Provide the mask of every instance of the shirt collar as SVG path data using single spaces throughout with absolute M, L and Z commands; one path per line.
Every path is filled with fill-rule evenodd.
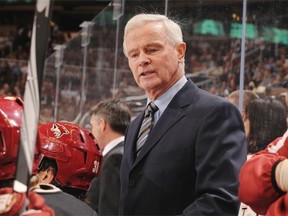
M 124 136 L 120 136 L 122 137 L 119 137 L 113 140 L 107 144 L 104 148 L 102 152 L 103 157 L 104 156 L 118 144 L 123 141 L 124 141 Z
M 157 106 L 159 110 L 155 113 L 155 121 L 157 121 L 165 110 L 173 98 L 178 92 L 186 83 L 187 81 L 187 79 L 184 74 L 181 79 L 180 79 L 172 86 L 165 92 L 157 98 L 154 102 L 156 106 Z M 152 100 L 148 99 L 147 102 L 147 104 Z

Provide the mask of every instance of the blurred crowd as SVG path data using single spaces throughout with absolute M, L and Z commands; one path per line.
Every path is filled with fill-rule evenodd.
M 216 95 L 226 97 L 232 92 L 239 89 L 240 77 L 240 62 L 241 40 L 230 38 L 223 39 L 215 38 L 211 40 L 211 36 L 192 35 L 184 32 L 188 47 L 185 62 L 186 74 L 200 87 Z M 130 96 L 138 96 L 142 94 L 137 87 L 129 70 L 127 62 L 121 50 L 119 51 L 117 76 L 114 77 L 114 51 L 113 34 L 106 33 L 115 30 L 108 30 L 92 36 L 87 58 L 85 102 L 84 111 L 89 107 L 102 99 L 113 96 L 124 100 Z M 287 46 L 266 42 L 259 39 L 246 41 L 245 48 L 244 89 L 252 90 L 258 94 L 263 95 L 272 88 L 287 88 L 288 70 Z M 22 96 L 24 92 L 30 48 L 31 30 L 30 26 L 23 26 L 7 36 L 0 35 L 0 95 L 7 95 Z M 65 57 L 61 70 L 59 102 L 61 103 L 57 116 L 70 121 L 76 118 L 80 108 L 72 105 L 81 103 L 81 87 L 83 68 L 83 55 L 79 55 L 80 47 L 79 37 L 72 40 L 64 33 L 55 28 L 51 28 L 51 36 L 48 47 L 47 57 L 53 53 L 56 45 L 68 43 L 71 48 Z M 42 99 L 43 111 L 48 119 L 53 119 L 53 107 L 55 103 L 56 69 L 54 64 L 47 64 L 42 89 Z M 113 89 L 113 81 L 116 77 L 117 81 L 116 94 Z M 130 106 L 136 106 L 138 100 Z

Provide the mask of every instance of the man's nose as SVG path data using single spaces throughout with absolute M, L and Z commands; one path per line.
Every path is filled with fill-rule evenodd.
M 142 53 L 140 55 L 139 61 L 139 65 L 142 67 L 150 63 L 150 59 L 146 54 Z

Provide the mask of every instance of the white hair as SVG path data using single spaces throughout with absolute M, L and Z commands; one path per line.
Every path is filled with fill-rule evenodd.
M 129 20 L 126 25 L 124 31 L 123 45 L 123 49 L 125 56 L 127 56 L 126 49 L 126 37 L 129 31 L 136 29 L 147 23 L 152 22 L 162 22 L 165 29 L 167 33 L 168 38 L 170 39 L 171 43 L 175 44 L 183 42 L 183 36 L 181 28 L 179 24 L 178 24 L 174 21 L 168 18 L 167 16 L 158 14 L 145 14 L 144 13 L 136 15 Z

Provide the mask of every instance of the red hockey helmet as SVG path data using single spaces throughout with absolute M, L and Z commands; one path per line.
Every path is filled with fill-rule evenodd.
M 4 180 L 13 179 L 15 176 L 17 160 L 18 149 L 20 138 L 20 127 L 22 119 L 23 107 L 23 101 L 20 97 L 0 96 L 0 180 Z
M 51 123 L 43 124 L 38 126 L 38 136 L 37 142 L 40 142 L 40 153 L 39 157 L 35 159 L 34 164 L 39 168 L 44 158 L 54 159 L 57 165 L 58 171 L 55 177 L 56 182 L 63 188 L 72 188 L 76 189 L 87 190 L 91 181 L 99 172 L 100 164 L 101 166 L 102 155 L 99 150 L 96 140 L 91 132 L 74 124 L 66 122 L 49 122 Z

